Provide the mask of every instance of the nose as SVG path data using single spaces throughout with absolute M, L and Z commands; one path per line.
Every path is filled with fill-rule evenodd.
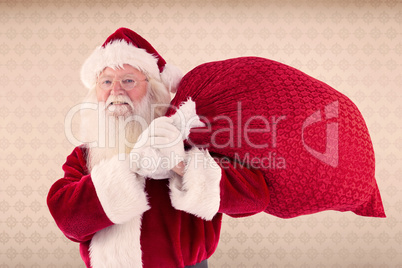
M 120 81 L 113 81 L 113 83 L 111 93 L 113 95 L 122 95 L 126 92 L 125 91 L 122 87 Z

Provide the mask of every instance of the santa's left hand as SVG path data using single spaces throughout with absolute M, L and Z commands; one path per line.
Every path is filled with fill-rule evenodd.
M 135 165 L 134 170 L 133 171 L 143 176 L 155 179 L 161 179 L 169 177 L 170 170 L 184 160 L 185 154 L 182 134 L 173 123 L 173 119 L 165 116 L 162 116 L 152 121 L 148 128 L 141 134 L 133 149 L 130 154 L 130 158 Z

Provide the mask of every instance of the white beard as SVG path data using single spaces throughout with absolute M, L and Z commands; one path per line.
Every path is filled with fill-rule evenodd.
M 139 103 L 133 104 L 129 98 L 115 97 L 111 100 L 107 99 L 106 103 L 98 103 L 98 110 L 87 109 L 81 110 L 81 139 L 87 143 L 89 148 L 87 159 L 87 164 L 89 171 L 103 159 L 108 159 L 119 154 L 128 154 L 141 133 L 150 123 L 153 115 L 151 113 L 151 98 L 149 93 Z M 110 102 L 115 100 L 127 102 L 131 108 L 127 106 L 121 106 L 113 107 L 109 106 Z

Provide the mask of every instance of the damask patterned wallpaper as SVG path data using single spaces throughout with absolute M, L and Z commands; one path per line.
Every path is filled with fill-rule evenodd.
M 346 1 L 235 1 L 138 1 L 29 1 L 1 0 L 0 5 L 0 121 L 0 267 L 83 267 L 78 251 L 78 245 L 64 238 L 53 221 L 47 209 L 45 199 L 50 185 L 62 175 L 61 165 L 74 146 L 65 137 L 64 120 L 69 109 L 81 100 L 86 92 L 79 79 L 80 66 L 93 49 L 118 27 L 124 26 L 135 30 L 153 44 L 166 60 L 187 71 L 201 63 L 233 57 L 252 55 L 273 59 L 295 67 L 327 83 L 348 96 L 356 103 L 366 120 L 374 144 L 377 165 L 376 176 L 387 214 L 387 219 L 375 219 L 356 216 L 352 213 L 326 212 L 285 220 L 265 214 L 239 219 L 225 217 L 219 247 L 210 261 L 210 267 L 402 267 L 402 180 L 401 176 L 402 136 L 402 3 L 396 0 Z

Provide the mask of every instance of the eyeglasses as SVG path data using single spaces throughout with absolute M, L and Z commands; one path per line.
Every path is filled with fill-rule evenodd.
M 120 82 L 121 87 L 126 91 L 129 91 L 135 88 L 140 82 L 144 82 L 144 81 L 148 82 L 148 79 L 141 80 L 137 81 L 131 78 L 126 78 L 119 80 L 115 80 L 108 78 L 99 78 L 97 82 L 97 85 L 98 83 L 100 89 L 107 91 L 112 89 L 115 82 Z

